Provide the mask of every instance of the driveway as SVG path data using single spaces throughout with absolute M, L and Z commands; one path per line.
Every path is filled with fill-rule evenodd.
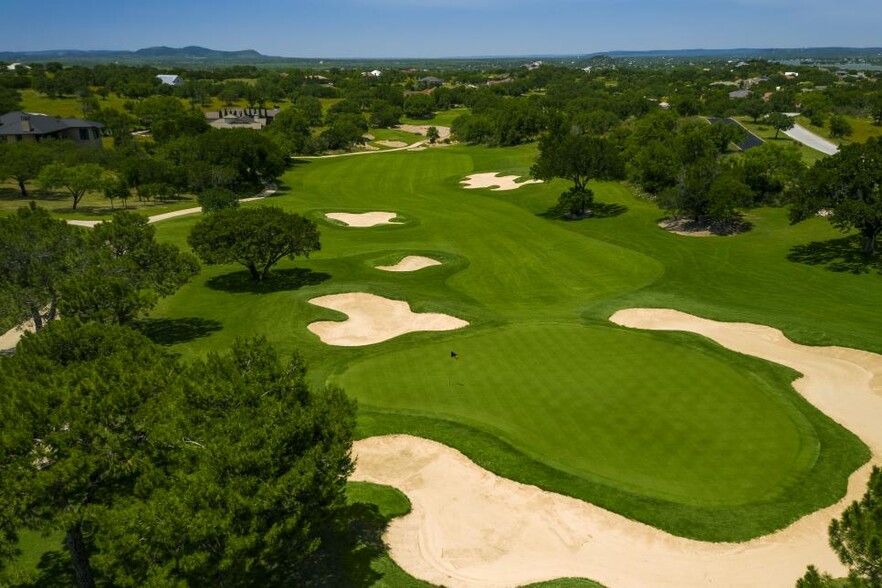
M 828 155 L 833 155 L 839 151 L 838 146 L 803 127 L 795 123 L 793 128 L 784 132 L 787 136 L 804 145 Z

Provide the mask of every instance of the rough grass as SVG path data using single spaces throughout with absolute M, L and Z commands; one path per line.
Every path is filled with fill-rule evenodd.
M 31 201 L 62 218 L 73 219 L 96 220 L 110 217 L 114 212 L 124 209 L 123 202 L 117 198 L 112 202 L 99 192 L 87 193 L 79 203 L 75 211 L 72 207 L 73 200 L 69 193 L 61 191 L 43 191 L 31 183 L 26 184 L 28 195 L 27 199 L 22 197 L 17 184 L 13 182 L 0 182 L 0 216 L 10 214 L 19 208 L 29 206 Z M 126 203 L 125 209 L 139 212 L 148 216 L 198 206 L 194 196 L 184 195 L 177 199 L 165 201 L 139 201 L 134 195 Z

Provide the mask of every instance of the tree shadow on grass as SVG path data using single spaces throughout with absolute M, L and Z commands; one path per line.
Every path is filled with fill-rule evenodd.
M 862 239 L 858 234 L 848 237 L 826 241 L 818 241 L 792 247 L 788 257 L 790 261 L 812 265 L 825 266 L 828 270 L 836 272 L 846 272 L 854 274 L 862 274 L 874 271 L 882 274 L 882 256 L 878 253 L 869 255 L 864 253 Z
M 222 324 L 216 320 L 194 317 L 172 319 L 164 318 L 139 320 L 135 324 L 136 328 L 155 343 L 162 345 L 170 345 L 188 342 L 207 336 L 222 329 Z
M 554 220 L 577 221 L 594 218 L 611 218 L 619 216 L 625 213 L 629 210 L 627 206 L 613 203 L 595 203 L 582 215 L 573 215 L 568 211 L 562 210 L 557 206 L 553 206 L 543 213 L 539 213 L 538 216 Z
M 206 284 L 210 289 L 234 293 L 270 293 L 297 290 L 305 286 L 312 286 L 320 284 L 331 278 L 330 274 L 319 272 L 304 268 L 292 268 L 272 271 L 267 279 L 262 282 L 256 282 L 251 279 L 248 271 L 240 271 L 214 277 L 208 280 Z
M 66 588 L 77 585 L 74 570 L 68 553 L 60 550 L 55 550 L 44 553 L 41 557 L 37 566 L 37 573 L 32 580 L 17 584 L 24 588 Z
M 382 574 L 372 568 L 371 563 L 388 551 L 382 538 L 389 521 L 383 517 L 376 505 L 361 503 L 347 505 L 341 515 L 341 526 L 327 530 L 322 538 L 322 545 L 306 565 L 299 585 L 310 588 L 314 587 L 337 586 L 343 587 L 372 586 L 382 578 Z

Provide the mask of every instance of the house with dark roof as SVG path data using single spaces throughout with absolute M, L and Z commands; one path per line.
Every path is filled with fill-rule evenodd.
M 0 142 L 9 142 L 30 141 L 37 142 L 48 139 L 59 139 L 70 140 L 81 146 L 102 147 L 101 136 L 101 129 L 105 128 L 102 123 L 86 120 L 54 117 L 36 113 L 27 113 L 19 111 L 15 111 L 0 116 Z
M 419 79 L 418 82 L 419 84 L 425 87 L 437 86 L 441 86 L 444 82 L 444 80 L 440 78 L 433 76 L 427 76 Z

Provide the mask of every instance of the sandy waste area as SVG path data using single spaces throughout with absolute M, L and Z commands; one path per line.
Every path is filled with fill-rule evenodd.
M 460 181 L 466 189 L 493 188 L 493 191 L 505 191 L 514 190 L 527 185 L 542 183 L 541 180 L 530 179 L 519 182 L 520 177 L 515 175 L 507 176 L 502 176 L 497 172 L 471 174 Z
M 414 313 L 407 302 L 394 300 L 363 292 L 344 293 L 310 299 L 309 303 L 325 308 L 331 309 L 349 315 L 346 321 L 321 321 L 308 324 L 308 329 L 319 337 L 324 343 L 337 346 L 361 346 L 379 343 L 407 333 L 423 331 L 447 331 L 463 328 L 470 323 L 448 315 L 436 313 Z
M 717 322 L 667 309 L 630 309 L 617 312 L 610 318 L 616 324 L 639 329 L 687 331 L 701 334 L 734 351 L 759 357 L 793 368 L 804 375 L 793 384 L 798 391 L 822 411 L 860 436 L 873 452 L 873 459 L 849 478 L 847 496 L 837 504 L 808 515 L 780 531 L 743 543 L 708 543 L 677 537 L 585 502 L 502 478 L 480 467 L 455 450 L 432 441 L 404 435 L 368 438 L 354 443 L 357 466 L 353 479 L 395 486 L 407 495 L 413 506 L 412 513 L 392 521 L 385 537 L 393 559 L 412 576 L 446 586 L 510 586 L 563 577 L 586 577 L 615 588 L 714 586 L 741 587 L 792 587 L 810 563 L 838 577 L 846 573 L 827 543 L 827 525 L 852 501 L 864 494 L 872 463 L 880 463 L 882 433 L 882 355 L 840 347 L 810 347 L 791 342 L 777 329 L 754 324 Z
M 417 271 L 424 268 L 434 266 L 441 265 L 441 262 L 424 256 L 406 256 L 394 265 L 377 265 L 375 269 L 392 272 L 408 272 Z
M 338 221 L 348 226 L 361 228 L 392 224 L 401 224 L 392 221 L 398 213 L 390 212 L 343 213 L 329 213 L 325 214 L 325 218 Z

